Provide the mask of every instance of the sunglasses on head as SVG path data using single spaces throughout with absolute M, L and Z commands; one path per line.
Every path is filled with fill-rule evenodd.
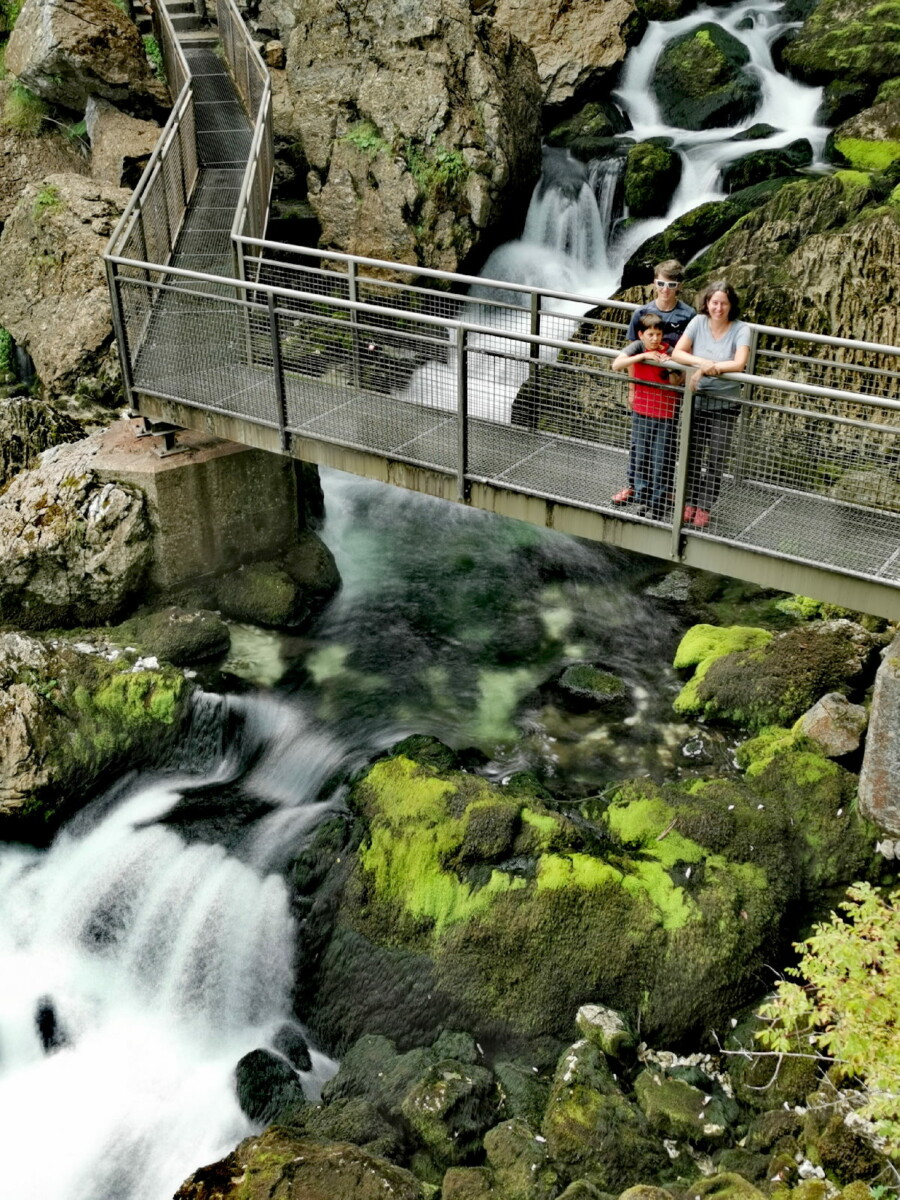
M 655 282 L 656 287 L 662 289 L 675 290 L 680 286 L 679 282 L 666 280 L 656 279 Z

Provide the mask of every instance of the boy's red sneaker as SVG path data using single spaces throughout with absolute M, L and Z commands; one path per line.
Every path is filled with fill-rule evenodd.
M 707 527 L 710 523 L 711 515 L 709 511 L 699 508 L 695 508 L 692 524 L 695 528 L 702 529 Z
M 611 497 L 612 504 L 616 506 L 623 506 L 633 499 L 635 493 L 633 486 L 627 486 Z

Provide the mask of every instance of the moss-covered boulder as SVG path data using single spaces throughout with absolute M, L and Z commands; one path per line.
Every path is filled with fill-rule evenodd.
M 636 1045 L 635 1035 L 621 1013 L 601 1005 L 583 1005 L 576 1014 L 576 1025 L 581 1035 L 608 1056 L 618 1059 L 624 1059 L 633 1051 Z
M 798 36 L 784 49 L 784 62 L 795 75 L 811 84 L 824 84 L 833 79 L 866 82 L 889 79 L 897 75 L 897 63 L 900 56 L 900 24 L 894 4 L 880 0 L 820 0 L 806 20 Z
M 10 633 L 0 635 L 0 742 L 5 748 L 0 760 L 0 830 L 5 838 L 47 840 L 63 819 L 89 798 L 98 786 L 126 763 L 131 767 L 154 759 L 178 733 L 189 704 L 191 688 L 181 673 L 171 667 L 134 661 L 136 656 L 123 656 L 106 646 L 35 639 Z
M 241 1109 L 250 1120 L 259 1124 L 270 1123 L 286 1110 L 304 1106 L 305 1098 L 297 1074 L 283 1057 L 261 1047 L 242 1055 L 235 1068 L 235 1089 Z
M 694 130 L 733 125 L 752 113 L 758 104 L 761 93 L 759 80 L 743 69 L 749 62 L 749 52 L 739 40 L 716 24 L 704 23 L 688 33 L 673 38 L 665 47 L 654 70 L 653 88 L 666 123 Z
M 900 157 L 900 95 L 894 95 L 849 118 L 829 135 L 826 152 L 833 162 L 862 171 L 883 171 Z
M 577 113 L 556 125 L 547 135 L 545 141 L 547 145 L 568 149 L 573 155 L 586 161 L 600 156 L 609 145 L 609 141 L 617 135 L 626 132 L 631 125 L 619 109 L 608 99 L 589 102 Z
M 635 1096 L 651 1127 L 661 1134 L 696 1144 L 713 1145 L 721 1143 L 727 1133 L 728 1118 L 721 1101 L 684 1080 L 672 1077 L 661 1071 L 649 1069 L 640 1073 L 634 1083 Z
M 494 1127 L 484 1136 L 484 1149 L 491 1168 L 492 1183 L 497 1196 L 515 1200 L 554 1200 L 558 1190 L 558 1176 L 550 1161 L 546 1141 L 521 1119 L 511 1119 Z
M 866 1130 L 854 1124 L 851 1108 L 826 1079 L 819 1089 L 808 1094 L 806 1101 L 807 1110 L 803 1131 L 803 1139 L 808 1154 L 823 1167 L 829 1177 L 841 1185 L 851 1184 L 855 1181 L 876 1181 L 886 1169 L 886 1162 L 876 1143 Z
M 721 718 L 750 729 L 792 724 L 823 695 L 832 691 L 846 695 L 868 682 L 877 649 L 872 635 L 861 626 L 844 619 L 805 624 L 775 637 L 759 629 L 753 639 L 748 631 L 716 630 L 709 626 L 699 626 L 688 632 L 676 655 L 675 666 L 686 667 L 697 661 L 695 673 L 675 701 L 678 712 Z M 703 654 L 703 645 L 722 648 L 729 633 L 735 638 L 746 637 L 747 644 L 723 654 L 714 648 Z
M 707 202 L 692 209 L 668 225 L 664 231 L 649 238 L 630 256 L 623 270 L 622 287 L 627 288 L 645 283 L 656 263 L 673 257 L 681 261 L 688 261 L 706 247 L 720 238 L 742 217 L 771 197 L 787 179 L 781 178 L 738 191 L 733 191 L 726 199 Z
M 213 658 L 226 653 L 231 642 L 228 626 L 217 613 L 206 610 L 190 611 L 173 605 L 133 617 L 109 632 L 110 640 L 121 646 L 134 646 L 145 654 L 151 654 L 164 661 L 180 666 Z
M 624 179 L 624 196 L 630 217 L 643 218 L 665 215 L 670 205 L 672 196 L 680 181 L 682 172 L 682 162 L 678 153 L 664 145 L 649 141 L 636 144 L 628 150 Z
M 579 663 L 568 666 L 560 675 L 555 689 L 561 699 L 568 707 L 581 711 L 597 709 L 612 714 L 623 714 L 633 705 L 627 684 L 618 676 L 590 663 Z
M 812 146 L 808 139 L 802 138 L 794 141 L 785 147 L 778 149 L 752 151 L 743 157 L 729 164 L 723 171 L 723 185 L 728 192 L 739 191 L 776 178 L 795 175 L 799 169 L 811 165 L 813 158 Z
M 485 1068 L 448 1059 L 433 1064 L 414 1084 L 401 1101 L 401 1110 L 414 1134 L 435 1163 L 443 1168 L 463 1163 L 480 1151 L 482 1137 L 497 1116 L 500 1104 L 500 1096 L 493 1075 Z
M 559 1063 L 541 1129 L 554 1164 L 564 1180 L 586 1179 L 603 1192 L 618 1192 L 638 1178 L 655 1178 L 665 1163 L 665 1153 L 640 1110 L 626 1099 L 613 1077 L 600 1051 L 588 1042 L 578 1042 L 566 1051 Z
M 296 1137 L 291 1131 L 271 1125 L 259 1136 L 246 1139 L 229 1155 L 217 1163 L 199 1169 L 176 1191 L 175 1200 L 297 1200 L 380 1200 L 387 1195 L 396 1200 L 427 1200 L 423 1185 L 408 1171 L 349 1143 L 335 1142 L 323 1143 Z
M 586 806 L 576 822 L 534 799 L 464 772 L 437 772 L 402 755 L 380 761 L 355 785 L 352 802 L 361 822 L 362 842 L 336 906 L 334 931 L 321 952 L 309 1018 L 315 1033 L 329 1046 L 368 1032 L 385 1033 L 409 1044 L 410 1029 L 421 1043 L 435 1037 L 438 1020 L 472 1030 L 481 1039 L 519 1043 L 538 1035 L 571 1036 L 573 1015 L 582 1003 L 614 1005 L 648 1037 L 673 1043 L 695 1029 L 719 1026 L 756 992 L 760 970 L 792 935 L 796 906 L 830 886 L 865 873 L 872 846 L 852 804 L 852 775 L 817 755 L 784 752 L 745 780 L 711 781 L 661 789 L 646 779 L 620 786 L 612 802 Z M 485 859 L 461 853 L 471 821 L 506 806 L 508 847 Z
M 771 1113 L 770 1120 L 757 1122 L 748 1141 L 748 1148 L 770 1152 L 784 1150 L 783 1139 L 795 1137 L 799 1130 L 795 1106 L 803 1104 L 806 1096 L 816 1088 L 819 1076 L 819 1066 L 815 1059 L 804 1054 L 803 1039 L 796 1038 L 796 1054 L 779 1059 L 769 1054 L 753 1053 L 761 1048 L 756 1036 L 764 1023 L 752 1013 L 731 1032 L 724 1044 L 729 1053 L 728 1070 L 736 1098 L 749 1110 Z

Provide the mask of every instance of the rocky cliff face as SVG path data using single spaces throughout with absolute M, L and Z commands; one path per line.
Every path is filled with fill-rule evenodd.
M 322 244 L 345 251 L 452 270 L 460 265 L 515 191 L 532 182 L 539 171 L 540 89 L 533 54 L 497 22 L 474 16 L 462 0 L 391 3 L 377 0 L 365 5 L 333 0 L 299 0 L 288 52 L 289 113 L 282 116 L 282 125 L 300 141 L 309 166 L 309 198 L 322 227 Z

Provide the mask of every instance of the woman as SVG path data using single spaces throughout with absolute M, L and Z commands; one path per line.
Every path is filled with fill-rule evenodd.
M 725 281 L 715 281 L 707 286 L 698 299 L 698 315 L 692 318 L 672 352 L 674 361 L 698 368 L 689 377 L 689 385 L 695 391 L 684 523 L 703 530 L 710 524 L 710 511 L 719 496 L 722 476 L 736 417 L 740 410 L 740 383 L 723 377 L 730 372 L 742 372 L 747 366 L 752 330 L 739 319 L 739 302 L 733 287 Z

